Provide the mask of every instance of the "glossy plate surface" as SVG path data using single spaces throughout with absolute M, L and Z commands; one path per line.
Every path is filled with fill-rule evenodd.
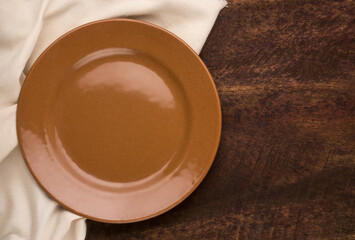
M 156 26 L 139 21 L 123 19 L 113 19 L 89 23 L 73 30 L 58 39 L 37 59 L 25 81 L 20 95 L 17 116 L 17 131 L 22 154 L 32 174 L 47 193 L 64 207 L 80 215 L 99 221 L 120 223 L 139 221 L 156 216 L 174 207 L 188 196 L 198 186 L 209 170 L 217 150 L 221 129 L 221 114 L 218 96 L 212 79 L 206 67 L 197 55 L 182 41 L 170 33 Z

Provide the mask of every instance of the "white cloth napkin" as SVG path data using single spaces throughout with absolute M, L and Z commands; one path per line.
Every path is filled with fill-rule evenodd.
M 58 37 L 70 30 L 85 23 L 101 19 L 121 17 L 135 18 L 156 24 L 169 30 L 187 42 L 195 51 L 199 53 L 210 31 L 219 12 L 227 3 L 223 0 L 90 0 L 0 0 L 0 7 L 0 239 L 37 239 L 41 240 L 72 239 L 84 239 L 86 232 L 85 219 L 69 212 L 60 207 L 56 202 L 49 198 L 34 180 L 27 168 L 17 145 L 15 122 L 16 104 L 20 89 L 25 77 L 33 63 L 43 50 Z

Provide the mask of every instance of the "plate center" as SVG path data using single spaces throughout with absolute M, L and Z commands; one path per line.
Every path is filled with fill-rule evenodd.
M 49 117 L 55 118 L 48 122 L 53 124 L 46 127 L 57 152 L 63 156 L 70 164 L 83 170 L 83 175 L 87 174 L 100 179 L 113 182 L 132 182 L 144 179 L 164 170 L 171 163 L 178 161 L 178 154 L 186 137 L 187 113 L 187 107 L 182 88 L 178 85 L 176 77 L 161 65 L 148 57 L 132 52 L 101 57 L 82 61 L 83 65 L 74 65 L 73 70 L 65 76 L 51 105 L 52 111 Z

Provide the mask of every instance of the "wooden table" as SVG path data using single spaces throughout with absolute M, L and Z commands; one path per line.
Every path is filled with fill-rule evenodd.
M 355 129 L 354 32 L 355 26 L 354 22 L 355 4 L 351 1 L 303 0 L 271 1 L 239 0 L 230 2 L 228 7 L 222 10 L 201 54 L 203 59 L 214 77 L 220 96 L 223 115 L 223 128 L 220 147 L 212 168 L 200 187 L 184 202 L 169 212 L 150 220 L 133 224 L 114 225 L 88 221 L 87 239 L 184 239 L 355 239 L 355 187 Z

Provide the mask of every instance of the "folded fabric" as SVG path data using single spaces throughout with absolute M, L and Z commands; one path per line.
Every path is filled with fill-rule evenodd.
M 85 219 L 65 210 L 54 201 L 48 197 L 35 181 L 27 169 L 17 144 L 16 130 L 15 125 L 17 99 L 23 82 L 30 68 L 37 58 L 47 46 L 64 33 L 82 24 L 101 19 L 124 17 L 138 19 L 156 24 L 170 30 L 189 44 L 195 51 L 199 53 L 209 33 L 220 10 L 227 3 L 223 0 L 113 0 L 109 1 L 95 0 L 80 1 L 76 0 L 57 1 L 53 0 L 13 0 L 0 2 L 0 239 L 37 239 L 41 240 L 72 239 L 84 239 L 86 234 Z

